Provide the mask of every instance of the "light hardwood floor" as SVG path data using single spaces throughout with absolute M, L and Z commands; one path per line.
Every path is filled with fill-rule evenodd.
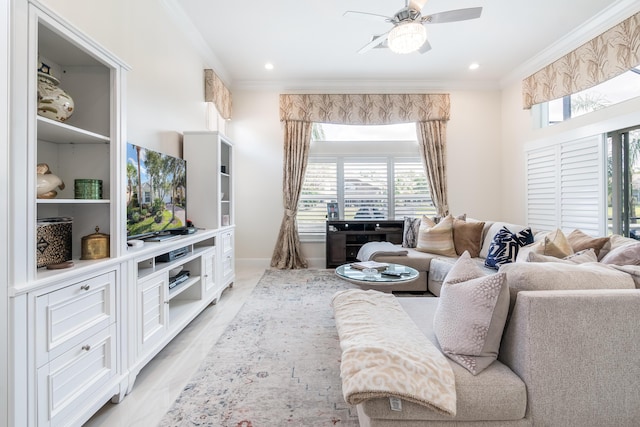
M 178 396 L 186 384 L 193 375 L 212 346 L 238 312 L 264 273 L 264 269 L 246 269 L 236 272 L 236 280 L 232 288 L 225 290 L 217 305 L 210 305 L 173 340 L 141 371 L 136 380 L 132 392 L 118 404 L 108 403 L 84 425 L 90 427 L 145 427 L 156 426 Z

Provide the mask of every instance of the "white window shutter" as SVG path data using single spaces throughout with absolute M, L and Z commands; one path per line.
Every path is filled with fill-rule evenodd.
M 606 234 L 603 226 L 604 198 L 602 197 L 604 185 L 603 171 L 605 163 L 602 157 L 603 151 L 602 137 L 596 136 L 560 145 L 560 186 L 561 190 L 560 197 L 560 218 L 559 228 L 569 231 L 579 229 L 586 233 L 593 236 Z
M 557 188 L 557 159 L 555 147 L 549 147 L 542 149 L 528 152 L 526 158 L 527 177 L 526 181 L 527 201 L 527 224 L 535 229 L 542 230 L 552 230 L 556 228 L 557 212 L 557 204 L 556 200 Z
M 606 235 L 606 223 L 604 143 L 601 134 L 582 139 L 530 150 L 526 152 L 527 186 L 527 223 L 535 229 L 544 230 L 562 229 L 567 234 L 577 228 L 592 236 Z

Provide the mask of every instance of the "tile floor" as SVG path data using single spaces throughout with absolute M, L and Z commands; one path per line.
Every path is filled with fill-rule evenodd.
M 223 332 L 227 325 L 235 316 L 252 291 L 265 270 L 254 268 L 236 272 L 236 279 L 232 288 L 225 290 L 218 303 L 207 308 L 177 336 L 152 360 L 145 366 L 136 379 L 133 389 L 119 404 L 108 403 L 84 425 L 88 427 L 147 427 L 156 426 L 178 396 L 188 381 L 193 375 L 213 344 Z

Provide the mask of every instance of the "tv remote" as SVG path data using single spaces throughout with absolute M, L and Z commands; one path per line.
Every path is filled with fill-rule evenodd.
M 388 271 L 383 271 L 381 274 L 383 275 L 395 277 L 400 277 L 404 274 L 400 272 Z

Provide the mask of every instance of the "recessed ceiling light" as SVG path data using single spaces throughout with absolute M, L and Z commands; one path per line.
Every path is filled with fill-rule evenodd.
M 269 70 L 273 70 L 274 69 L 274 65 L 273 64 L 268 62 L 264 65 L 265 69 Z
M 469 65 L 469 69 L 471 70 L 475 70 L 479 68 L 479 64 L 475 62 Z

